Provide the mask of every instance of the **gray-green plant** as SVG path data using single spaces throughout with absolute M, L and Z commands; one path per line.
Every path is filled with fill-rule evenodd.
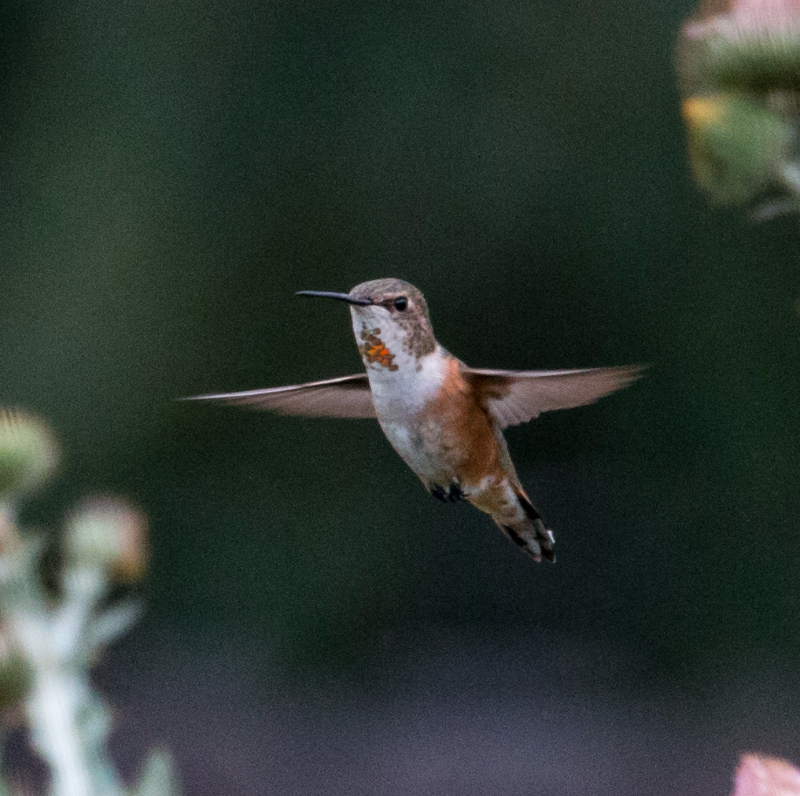
M 90 669 L 108 645 L 127 630 L 140 614 L 140 605 L 131 599 L 109 604 L 110 591 L 118 584 L 138 580 L 145 572 L 147 561 L 146 523 L 143 514 L 120 499 L 104 497 L 85 501 L 71 512 L 64 524 L 55 590 L 43 581 L 42 557 L 50 537 L 44 532 L 19 527 L 18 505 L 52 475 L 59 459 L 55 438 L 45 422 L 24 412 L 0 412 L 0 708 L 21 713 L 28 728 L 32 746 L 49 767 L 49 796 L 177 796 L 179 790 L 170 753 L 160 749 L 151 752 L 134 787 L 125 787 L 106 748 L 111 728 L 111 711 L 90 681 Z M 31 796 L 29 792 L 0 775 L 0 796 Z

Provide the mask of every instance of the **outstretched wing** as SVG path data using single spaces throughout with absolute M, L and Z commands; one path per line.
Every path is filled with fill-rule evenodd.
M 537 371 L 511 371 L 465 368 L 462 372 L 465 378 L 483 399 L 489 411 L 501 428 L 526 422 L 546 411 L 571 408 L 591 403 L 629 385 L 644 375 L 645 366 L 625 366 L 621 367 L 569 370 Z
M 367 373 L 348 376 L 297 385 L 230 393 L 224 393 L 194 396 L 182 400 L 213 401 L 260 410 L 267 410 L 286 415 L 299 415 L 317 417 L 376 418 Z

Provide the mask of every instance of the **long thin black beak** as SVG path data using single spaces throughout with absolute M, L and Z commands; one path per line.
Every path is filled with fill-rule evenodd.
M 323 297 L 344 301 L 351 304 L 363 306 L 367 306 L 373 303 L 371 299 L 366 299 L 356 298 L 346 293 L 341 293 L 325 291 L 298 291 L 295 295 L 300 296 Z

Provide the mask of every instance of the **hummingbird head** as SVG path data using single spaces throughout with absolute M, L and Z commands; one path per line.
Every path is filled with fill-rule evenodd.
M 296 295 L 326 297 L 348 302 L 350 306 L 354 331 L 363 360 L 368 367 L 399 370 L 399 362 L 408 359 L 416 360 L 434 351 L 437 345 L 431 325 L 427 305 L 422 292 L 409 283 L 398 279 L 388 278 L 365 282 L 356 286 L 348 293 L 336 293 L 317 291 L 301 291 Z

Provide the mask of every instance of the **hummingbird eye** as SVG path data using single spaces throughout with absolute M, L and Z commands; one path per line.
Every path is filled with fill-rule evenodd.
M 406 310 L 408 305 L 408 301 L 406 297 L 400 296 L 394 300 L 393 304 L 395 309 L 401 312 Z

